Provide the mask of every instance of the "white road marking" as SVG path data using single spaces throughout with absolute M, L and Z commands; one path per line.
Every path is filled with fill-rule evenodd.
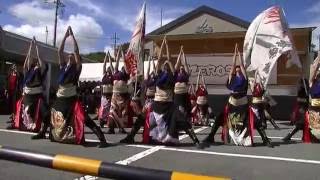
M 160 150 L 166 146 L 156 146 L 154 147 L 153 147 L 149 149 L 134 155 L 124 160 L 116 162 L 119 164 L 127 165 L 133 162 L 143 158 L 147 156 Z M 197 133 L 207 128 L 208 127 L 202 127 L 197 129 L 196 128 L 195 133 Z M 185 135 L 180 136 L 179 139 L 180 140 L 182 140 L 188 137 L 189 136 L 185 134 Z
M 116 162 L 116 164 L 128 165 L 131 163 L 143 158 L 156 152 L 164 148 L 166 146 L 160 145 L 162 146 L 157 146 L 151 147 L 153 146 L 136 145 L 135 147 L 145 147 L 143 148 L 147 147 L 148 149 L 132 156 L 126 159 L 122 160 Z M 80 180 L 82 177 L 89 178 L 87 179 L 92 180 L 96 178 L 98 178 L 97 177 L 86 175 L 81 177 L 80 176 Z M 209 127 L 202 127 L 195 130 L 195 133 L 197 133 Z M 182 140 L 188 137 L 189 136 L 185 134 L 181 136 L 179 136 L 179 140 Z M 133 145 L 126 145 L 129 146 L 134 147 Z M 79 178 L 77 178 L 73 180 L 79 180 Z
M 131 147 L 135 147 L 148 149 L 153 147 L 155 147 L 151 145 L 147 145 L 135 144 L 130 144 L 125 146 Z
M 208 128 L 207 126 L 203 126 L 199 128 L 194 130 L 195 134 L 196 133 L 200 132 Z M 181 136 L 179 136 L 179 140 L 182 140 L 190 136 L 186 134 L 185 134 Z
M 36 133 L 23 131 L 11 130 L 4 129 L 0 129 L 0 132 L 9 132 L 19 134 L 25 134 L 32 135 L 36 135 Z
M 314 160 L 300 159 L 290 158 L 280 157 L 268 156 L 252 155 L 242 154 L 228 153 L 214 152 L 210 151 L 196 150 L 183 149 L 177 148 L 165 147 L 160 150 L 174 151 L 181 152 L 193 153 L 202 154 L 216 155 L 221 156 L 240 157 L 258 159 L 264 159 L 273 160 L 284 161 L 295 162 L 311 164 L 320 164 L 320 161 Z M 150 147 L 151 146 L 135 145 L 129 145 L 127 146 L 143 148 L 149 149 Z
M 0 132 L 6 132 L 20 134 L 35 135 L 38 133 L 23 131 L 14 130 L 0 129 Z M 99 140 L 91 139 L 85 139 L 86 142 L 100 142 Z M 48 138 L 49 137 L 48 133 L 46 133 L 46 137 Z M 112 143 L 114 142 L 108 141 L 106 142 L 111 143 Z
M 268 138 L 273 139 L 282 139 L 285 137 L 278 137 L 268 136 Z M 302 138 L 291 138 L 291 140 L 302 140 Z M 261 138 L 261 136 L 252 136 L 255 138 Z
M 227 153 L 217 152 L 207 151 L 197 150 L 181 149 L 175 148 L 165 147 L 161 149 L 164 150 L 171 151 L 186 152 L 191 153 L 206 154 L 222 156 L 237 157 L 247 158 L 258 159 L 276 160 L 279 161 L 296 162 L 310 164 L 319 164 L 320 166 L 320 161 L 314 160 L 301 159 L 289 158 L 281 157 L 267 156 L 253 155 L 241 154 Z
M 23 134 L 34 135 L 37 133 L 23 131 L 11 130 L 4 129 L 0 129 L 0 132 L 9 132 L 19 134 Z M 197 133 L 203 130 L 209 128 L 207 127 L 201 127 L 197 129 L 196 128 L 195 133 Z M 275 139 L 281 139 L 285 137 L 283 137 L 278 136 L 272 137 L 274 136 L 268 136 L 268 138 Z M 100 142 L 99 140 L 91 139 L 86 139 L 87 142 Z M 185 134 L 181 136 L 180 135 L 179 140 L 181 140 L 185 138 L 189 136 Z M 295 138 L 291 138 L 291 140 L 301 140 L 301 137 L 297 137 Z M 256 138 L 262 138 L 259 136 L 253 136 Z M 108 141 L 108 143 L 113 143 L 110 141 Z
M 163 146 L 157 146 L 153 147 L 147 150 L 143 151 L 128 158 L 127 159 L 116 162 L 116 164 L 128 165 L 133 162 L 143 158 L 149 155 L 158 151 L 163 148 L 165 147 Z
M 278 124 L 286 124 L 292 122 L 290 121 L 275 121 L 277 125 Z M 271 122 L 267 121 L 267 124 L 271 124 Z

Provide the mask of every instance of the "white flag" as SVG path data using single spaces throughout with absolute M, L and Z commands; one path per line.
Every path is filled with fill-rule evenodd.
M 292 64 L 296 64 L 300 68 L 301 64 L 293 43 L 291 34 L 284 14 L 282 8 L 277 6 L 273 6 L 260 14 L 256 17 L 249 27 L 245 37 L 243 53 L 245 66 L 248 72 L 253 72 L 258 71 L 265 89 L 270 76 L 271 71 L 279 57 L 283 54 L 285 54 L 288 56 L 287 67 Z M 250 79 L 256 73 L 249 73 Z
M 125 63 L 130 74 L 134 75 L 138 74 L 142 74 L 143 76 L 143 59 L 145 32 L 145 24 L 146 4 L 144 3 L 139 15 L 136 21 L 136 25 L 132 35 L 131 40 L 125 59 Z

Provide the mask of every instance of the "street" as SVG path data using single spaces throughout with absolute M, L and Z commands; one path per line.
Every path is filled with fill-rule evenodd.
M 144 167 L 148 168 L 180 171 L 199 174 L 217 176 L 225 176 L 240 180 L 257 179 L 318 179 L 320 163 L 320 148 L 319 144 L 302 144 L 300 139 L 301 132 L 297 133 L 292 143 L 288 144 L 282 142 L 280 138 L 284 137 L 292 127 L 278 121 L 281 130 L 274 130 L 269 123 L 267 133 L 275 145 L 274 149 L 262 146 L 260 138 L 256 132 L 254 141 L 258 144 L 254 147 L 241 147 L 226 145 L 222 145 L 219 132 L 216 136 L 216 144 L 204 150 L 198 150 L 192 144 L 190 138 L 182 134 L 180 137 L 182 144 L 177 147 L 171 147 L 144 145 L 138 143 L 133 145 L 118 144 L 119 140 L 125 136 L 121 134 L 110 135 L 105 133 L 107 139 L 112 145 L 109 147 L 101 149 L 97 148 L 98 143 L 97 139 L 88 128 L 86 131 L 86 139 L 88 143 L 86 147 L 79 145 L 73 145 L 53 143 L 47 139 L 43 140 L 30 140 L 32 133 L 5 129 L 8 116 L 1 116 L 0 133 L 0 143 L 1 145 L 31 150 L 44 153 L 57 154 L 63 154 L 90 158 L 132 166 Z M 1 179 L 22 179 L 29 180 L 54 179 L 61 179 L 65 180 L 78 179 L 96 179 L 94 177 L 49 169 L 11 162 L 0 160 L 0 168 Z M 201 141 L 210 132 L 210 127 L 196 127 L 195 130 L 198 137 Z M 136 142 L 141 142 L 141 133 L 136 136 Z M 106 132 L 107 128 L 102 130 Z

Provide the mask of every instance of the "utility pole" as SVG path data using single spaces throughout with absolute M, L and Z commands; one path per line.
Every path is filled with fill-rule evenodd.
M 318 51 L 320 51 L 320 33 L 318 36 Z
M 161 26 L 162 28 L 162 24 L 163 14 L 163 9 L 161 7 Z
M 54 29 L 54 33 L 53 46 L 56 47 L 56 36 L 58 16 L 58 12 L 59 8 L 62 8 L 66 6 L 60 1 L 62 0 L 54 0 L 53 2 L 55 5 L 55 16 Z M 46 73 L 50 74 L 47 76 L 46 83 L 46 99 L 49 104 L 50 91 L 51 83 L 51 65 L 52 64 L 48 63 L 48 72 Z M 47 32 L 46 40 L 46 44 L 47 42 L 48 34 L 48 30 L 46 26 L 46 34 Z M 48 4 L 48 0 L 44 0 L 46 4 L 47 2 Z
M 54 1 L 55 5 L 55 20 L 54 29 L 54 33 L 53 46 L 56 47 L 56 38 L 57 24 L 58 12 L 59 8 L 62 8 L 66 6 L 60 1 L 62 0 L 56 0 Z
M 62 0 L 54 0 L 53 2 L 55 5 L 55 16 L 54 29 L 54 33 L 53 46 L 56 47 L 56 35 L 57 29 L 58 13 L 60 8 L 64 8 L 66 6 L 60 1 Z M 48 0 L 43 0 L 46 2 L 44 3 L 49 3 Z
M 46 34 L 46 44 L 49 44 L 47 43 L 48 37 L 48 29 L 46 25 L 46 32 L 45 30 Z
M 121 39 L 118 37 L 116 32 L 115 32 L 113 37 L 110 39 L 114 40 L 114 45 L 113 43 L 114 49 L 114 57 L 116 58 L 117 53 L 116 50 L 117 44 L 117 40 Z

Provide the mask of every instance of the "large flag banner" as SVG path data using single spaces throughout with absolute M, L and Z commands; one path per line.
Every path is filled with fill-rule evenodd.
M 136 25 L 132 35 L 130 44 L 127 52 L 125 58 L 125 63 L 130 74 L 133 75 L 139 74 L 143 74 L 143 56 L 145 33 L 145 25 L 146 17 L 145 19 L 146 11 L 146 4 L 144 3 L 139 15 L 136 21 Z
M 245 37 L 243 50 L 244 62 L 247 71 L 250 79 L 254 78 L 254 75 L 257 70 L 261 78 L 262 84 L 266 88 L 270 75 L 272 69 L 281 55 L 283 54 L 287 56 L 288 61 L 287 62 L 286 67 L 288 67 L 292 64 L 294 64 L 301 68 L 301 64 L 293 43 L 291 34 L 282 8 L 277 6 L 273 6 L 260 14 L 255 18 L 249 27 Z

